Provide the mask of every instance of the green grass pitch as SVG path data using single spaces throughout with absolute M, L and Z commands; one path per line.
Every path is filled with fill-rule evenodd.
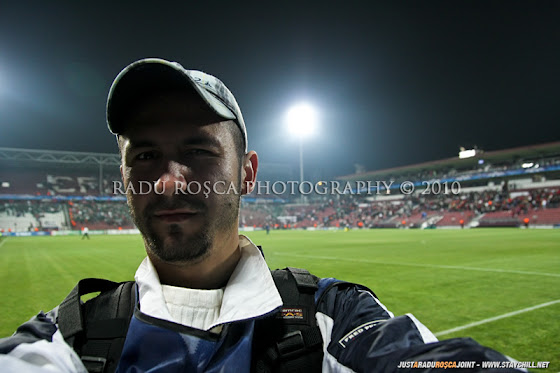
M 549 371 L 560 371 L 560 301 L 534 310 L 532 307 L 560 300 L 560 230 L 486 229 L 464 230 L 410 230 L 294 231 L 250 232 L 246 234 L 257 244 L 262 246 L 270 268 L 302 267 L 321 277 L 333 277 L 363 284 L 372 289 L 394 315 L 412 313 L 435 334 L 502 315 L 506 317 L 440 336 L 440 339 L 467 336 L 522 361 L 551 361 Z M 138 265 L 145 255 L 140 235 L 128 236 L 94 236 L 88 241 L 76 236 L 5 238 L 0 243 L 1 268 L 0 337 L 8 336 L 22 323 L 41 310 L 49 310 L 61 302 L 78 280 L 85 277 L 107 278 L 116 281 L 131 280 Z

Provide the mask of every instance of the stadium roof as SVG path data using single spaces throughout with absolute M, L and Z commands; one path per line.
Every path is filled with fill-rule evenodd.
M 89 169 L 102 167 L 105 171 L 110 170 L 118 171 L 122 159 L 118 153 L 101 153 L 51 150 L 29 149 L 0 147 L 0 171 L 4 168 L 11 167 L 15 167 L 19 168 L 24 167 L 32 168 L 67 169 L 72 168 Z M 259 173 L 259 179 L 264 180 L 289 179 L 293 173 L 292 167 L 286 164 L 280 163 L 272 163 L 260 162 Z
M 0 162 L 8 164 L 11 166 L 18 166 L 41 165 L 49 164 L 49 166 L 78 166 L 82 167 L 93 166 L 120 166 L 120 157 L 118 154 L 102 153 L 80 152 L 48 150 L 23 149 L 0 147 Z
M 471 169 L 478 166 L 480 158 L 486 163 L 497 164 L 510 163 L 525 160 L 535 160 L 543 158 L 560 157 L 560 141 L 547 143 L 513 148 L 486 152 L 480 150 L 474 157 L 461 159 L 458 156 L 450 158 L 415 164 L 379 170 L 356 174 L 352 174 L 338 177 L 337 179 L 346 181 L 357 180 L 366 180 L 391 175 L 391 176 L 422 172 L 425 171 L 435 171 L 452 168 L 458 170 L 462 170 Z

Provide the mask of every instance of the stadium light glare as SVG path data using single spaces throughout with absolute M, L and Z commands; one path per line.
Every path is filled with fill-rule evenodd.
M 299 139 L 299 150 L 300 172 L 300 182 L 303 183 L 304 179 L 303 152 L 303 138 L 308 137 L 314 132 L 317 121 L 317 115 L 315 109 L 310 105 L 306 103 L 301 103 L 289 109 L 286 115 L 286 119 L 289 131 Z M 302 193 L 301 199 L 301 203 L 305 204 L 305 197 Z
M 287 122 L 289 131 L 296 136 L 301 138 L 310 136 L 314 132 L 316 125 L 317 120 L 317 116 L 316 112 L 312 106 L 306 103 L 302 103 L 295 106 L 288 110 L 286 117 Z
M 462 159 L 473 157 L 476 155 L 476 150 L 474 149 L 470 149 L 468 150 L 461 150 L 459 153 L 459 158 Z

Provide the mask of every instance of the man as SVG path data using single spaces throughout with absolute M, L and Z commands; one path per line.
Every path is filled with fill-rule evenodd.
M 260 251 L 249 239 L 237 233 L 240 197 L 251 192 L 257 176 L 258 158 L 254 151 L 248 151 L 245 123 L 235 98 L 219 80 L 204 73 L 184 69 L 178 64 L 158 59 L 145 59 L 131 64 L 118 75 L 110 90 L 107 106 L 108 127 L 116 136 L 122 160 L 121 173 L 132 217 L 142 235 L 147 255 L 135 274 L 137 292 L 133 297 L 136 308 L 126 323 L 126 337 L 116 360 L 117 371 L 191 372 L 268 371 L 395 371 L 405 361 L 435 361 L 508 360 L 504 356 L 465 338 L 439 342 L 430 331 L 411 315 L 394 317 L 366 287 L 331 279 L 317 279 L 297 269 L 282 273 L 311 292 L 306 295 L 294 287 L 290 292 L 280 291 L 284 282 L 272 276 Z M 76 325 L 61 324 L 67 317 L 67 300 L 49 314 L 41 314 L 22 326 L 14 336 L 0 341 L 0 366 L 9 371 L 55 368 L 62 371 L 104 370 L 111 362 L 77 347 L 80 358 L 69 345 L 76 346 L 74 334 L 66 332 Z M 279 341 L 270 339 L 276 327 L 288 321 L 312 324 L 313 328 L 301 329 L 295 327 Z M 148 194 L 139 192 L 145 182 L 154 185 Z M 95 329 L 80 337 L 91 339 L 101 332 Z M 313 307 L 297 303 L 307 296 Z
M 81 239 L 87 238 L 88 240 L 90 239 L 89 234 L 89 228 L 87 227 L 83 227 L 82 230 L 82 237 Z

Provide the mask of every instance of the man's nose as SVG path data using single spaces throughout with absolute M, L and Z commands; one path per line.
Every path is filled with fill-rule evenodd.
M 170 196 L 177 193 L 185 192 L 187 185 L 187 181 L 185 175 L 187 172 L 187 167 L 181 164 L 174 161 L 169 161 L 165 170 L 160 176 L 156 182 L 155 181 L 154 189 L 157 194 L 161 194 Z

